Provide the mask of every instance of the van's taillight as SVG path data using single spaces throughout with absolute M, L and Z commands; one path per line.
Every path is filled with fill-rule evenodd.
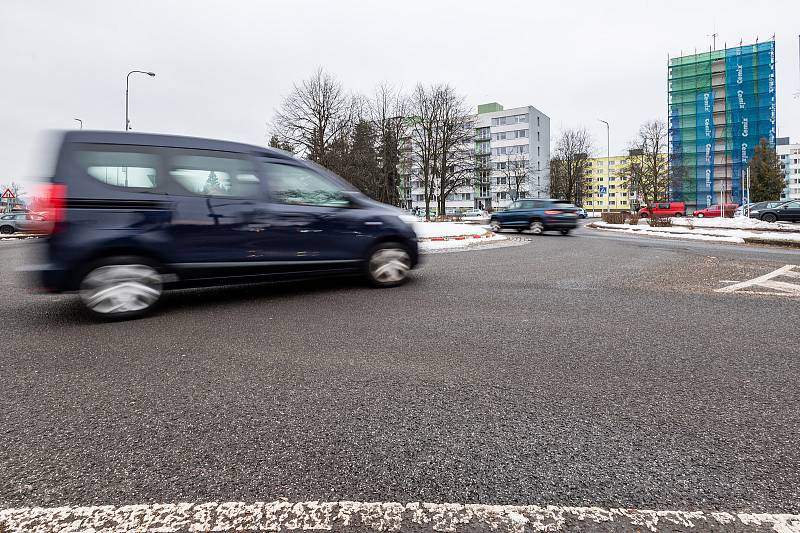
M 51 233 L 56 233 L 62 229 L 65 218 L 66 196 L 66 186 L 61 184 L 47 184 L 43 189 L 41 197 L 42 203 L 42 210 L 44 211 L 46 220 L 50 223 L 50 229 Z
M 551 215 L 557 215 L 562 214 L 562 211 L 558 210 L 548 210 L 544 211 L 544 214 Z

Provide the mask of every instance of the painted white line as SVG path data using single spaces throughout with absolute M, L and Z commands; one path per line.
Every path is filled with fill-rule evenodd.
M 769 281 L 773 278 L 784 275 L 796 267 L 795 265 L 786 265 L 778 269 L 762 276 L 741 282 L 722 288 L 716 289 L 716 292 L 729 293 L 757 285 L 764 285 L 764 283 Z
M 796 284 L 788 283 L 772 279 L 768 281 L 760 283 L 761 286 L 773 289 L 790 294 L 800 295 L 800 285 Z
M 662 531 L 711 530 L 742 531 L 770 529 L 779 533 L 800 533 L 800 514 L 706 512 L 698 511 L 663 511 L 590 507 L 536 506 L 503 506 L 499 505 L 374 502 L 279 502 L 220 502 L 78 507 L 38 508 L 13 508 L 0 510 L 0 531 L 9 533 L 26 532 L 91 533 L 120 532 L 194 532 L 326 530 L 347 531 L 425 531 L 452 532 L 478 529 L 505 532 L 580 530 L 601 530 L 626 531 L 637 530 Z

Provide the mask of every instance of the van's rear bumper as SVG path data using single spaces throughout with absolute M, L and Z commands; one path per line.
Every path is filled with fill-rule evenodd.
M 75 289 L 69 285 L 69 277 L 67 273 L 64 269 L 49 263 L 27 265 L 17 270 L 20 277 L 20 283 L 27 289 L 38 292 L 57 293 Z

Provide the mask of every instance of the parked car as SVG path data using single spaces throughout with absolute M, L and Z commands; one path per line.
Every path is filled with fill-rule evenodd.
M 800 200 L 794 200 L 782 202 L 770 202 L 764 207 L 758 206 L 750 210 L 750 218 L 756 218 L 763 221 L 768 222 L 784 221 L 789 222 L 796 222 L 800 221 Z
M 49 292 L 77 291 L 85 307 L 95 315 L 118 319 L 136 317 L 151 310 L 167 288 L 245 282 L 282 278 L 361 273 L 376 287 L 390 287 L 403 283 L 418 261 L 417 239 L 411 223 L 415 220 L 398 209 L 369 199 L 336 175 L 314 163 L 297 159 L 282 151 L 225 141 L 152 134 L 77 131 L 64 134 L 47 200 L 54 225 L 47 241 L 47 263 L 29 267 L 37 276 L 40 287 Z
M 578 207 L 577 209 L 577 213 L 579 217 L 584 219 L 587 218 L 587 213 L 585 209 L 581 207 Z
M 564 236 L 577 226 L 577 207 L 563 200 L 553 199 L 521 199 L 514 202 L 504 211 L 496 212 L 491 215 L 490 224 L 493 231 L 499 231 L 503 229 L 514 229 L 521 231 L 526 229 L 535 234 L 540 234 L 545 231 L 560 231 Z
M 749 216 L 749 212 L 755 209 L 762 209 L 767 207 L 771 207 L 778 206 L 786 201 L 773 201 L 771 202 L 765 202 L 751 203 L 740 206 L 736 209 L 734 213 L 734 217 L 738 217 Z M 746 209 L 748 214 L 745 214 Z
M 721 204 L 715 204 L 703 209 L 693 211 L 693 216 L 698 218 L 717 217 L 723 216 L 723 208 L 726 215 L 733 214 L 739 206 L 739 204 L 730 203 L 732 204 Z
M 0 234 L 29 233 L 41 234 L 49 231 L 50 225 L 43 216 L 32 213 L 13 213 L 0 216 Z
M 686 212 L 686 207 L 684 202 L 660 202 L 651 204 L 652 212 L 653 216 L 660 217 L 678 217 L 685 216 Z M 638 214 L 642 217 L 646 218 L 650 216 L 650 212 L 647 207 L 643 207 L 638 210 Z
M 479 209 L 470 209 L 462 213 L 462 221 L 482 223 L 485 223 L 489 221 L 489 215 L 486 211 Z

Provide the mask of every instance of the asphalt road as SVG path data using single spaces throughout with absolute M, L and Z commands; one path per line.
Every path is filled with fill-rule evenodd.
M 0 507 L 146 503 L 151 502 L 312 500 L 413 501 L 625 507 L 798 513 L 800 506 L 800 348 L 797 337 L 800 298 L 713 293 L 722 280 L 743 280 L 800 260 L 796 251 L 614 236 L 582 228 L 575 236 L 535 236 L 526 246 L 430 255 L 409 284 L 393 290 L 373 290 L 349 280 L 171 292 L 159 314 L 129 323 L 95 323 L 82 314 L 73 297 L 31 295 L 14 286 L 12 269 L 21 264 L 31 243 L 0 242 L 3 348 L 0 355 Z

